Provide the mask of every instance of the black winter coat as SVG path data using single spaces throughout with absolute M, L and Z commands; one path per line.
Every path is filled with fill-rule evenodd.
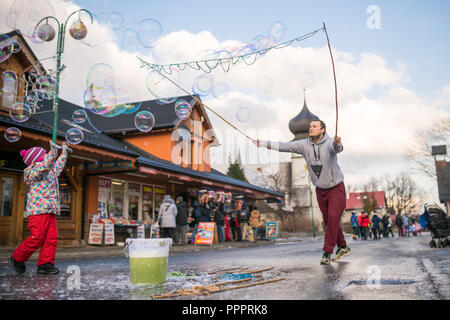
M 189 223 L 187 221 L 188 215 L 188 209 L 185 203 L 183 202 L 181 202 L 176 204 L 178 212 L 177 216 L 176 217 L 176 225 L 183 226 Z
M 214 216 L 214 221 L 217 225 L 222 226 L 224 225 L 224 216 L 222 212 L 223 211 L 217 210 L 216 209 Z

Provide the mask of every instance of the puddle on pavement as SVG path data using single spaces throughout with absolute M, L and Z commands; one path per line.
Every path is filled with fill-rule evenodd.
M 221 278 L 216 274 L 207 273 L 219 270 L 206 270 L 199 267 L 174 266 L 169 268 L 167 279 L 164 283 L 150 285 L 146 284 L 134 284 L 130 282 L 128 270 L 116 270 L 112 271 L 92 270 L 82 273 L 78 287 L 73 286 L 72 275 L 62 273 L 57 276 L 46 276 L 31 274 L 18 275 L 9 273 L 0 275 L 0 300 L 55 300 L 82 300 L 101 299 L 114 300 L 118 299 L 145 300 L 152 299 L 152 295 L 158 295 L 183 289 L 187 289 L 197 285 L 206 286 L 229 280 Z M 283 273 L 272 268 L 272 270 L 254 274 L 252 281 L 258 281 L 279 276 Z M 230 266 L 223 269 L 242 268 L 245 266 Z M 187 296 L 187 298 L 201 299 L 201 296 Z M 259 269 L 251 266 L 249 269 L 254 270 Z M 239 272 L 245 273 L 247 271 L 243 270 Z M 72 286 L 68 286 L 71 280 Z

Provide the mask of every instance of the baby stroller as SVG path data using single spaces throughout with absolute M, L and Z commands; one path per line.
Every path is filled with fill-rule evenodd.
M 429 243 L 430 247 L 434 248 L 438 247 L 441 248 L 450 247 L 450 219 L 444 211 L 438 205 L 434 204 L 430 205 L 426 204 L 425 207 L 425 211 L 423 215 L 427 222 L 426 223 L 427 228 L 431 231 L 432 239 Z

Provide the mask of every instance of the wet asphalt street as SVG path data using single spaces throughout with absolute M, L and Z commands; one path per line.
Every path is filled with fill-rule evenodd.
M 237 267 L 248 267 L 253 270 L 274 267 L 270 270 L 256 274 L 252 282 L 281 277 L 286 279 L 282 281 L 202 296 L 184 296 L 171 299 L 257 300 L 340 299 L 363 299 L 378 300 L 391 299 L 446 300 L 450 299 L 450 248 L 440 249 L 431 249 L 428 244 L 430 237 L 429 232 L 416 237 L 360 241 L 346 238 L 353 253 L 342 260 L 329 266 L 319 265 L 323 238 L 305 239 L 300 242 L 290 242 L 247 248 L 239 248 L 170 254 L 168 272 L 180 272 L 191 276 L 170 276 L 165 283 L 156 285 L 134 285 L 130 283 L 128 257 L 119 257 L 70 259 L 59 259 L 56 266 L 62 271 L 58 276 L 44 276 L 35 274 L 36 270 L 35 262 L 27 262 L 27 273 L 17 276 L 9 265 L 0 264 L 0 300 L 33 299 L 89 300 L 94 299 L 108 300 L 115 299 L 152 299 L 152 294 L 160 294 L 197 285 L 209 285 L 223 281 L 208 273 L 222 269 Z

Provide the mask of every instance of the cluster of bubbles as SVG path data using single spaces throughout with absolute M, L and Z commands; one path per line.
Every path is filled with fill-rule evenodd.
M 38 46 L 33 46 L 34 52 L 39 52 L 43 50 L 42 44 L 56 34 L 52 29 L 54 28 L 47 24 L 42 24 L 38 31 L 34 29 L 39 20 L 47 16 L 55 16 L 55 11 L 49 0 L 34 0 L 32 6 L 28 0 L 13 0 L 8 10 L 5 14 L 5 25 L 12 30 L 20 30 L 23 36 L 28 40 L 30 44 Z
M 121 114 L 130 114 L 136 112 L 140 107 L 142 103 L 139 89 L 132 85 L 119 86 L 116 82 L 113 68 L 109 65 L 104 63 L 98 63 L 93 66 L 88 74 L 86 81 L 86 88 L 83 95 L 84 101 L 84 107 L 93 113 L 108 118 L 116 117 Z
M 26 122 L 30 118 L 32 110 L 28 100 L 21 102 L 16 102 L 16 94 L 17 82 L 19 79 L 16 73 L 10 70 L 5 70 L 1 75 L 3 86 L 0 92 L 0 95 L 4 101 L 9 105 L 9 114 L 11 119 L 18 123 Z M 14 41 L 5 34 L 0 34 L 0 63 L 7 61 L 12 55 L 21 52 L 21 46 L 18 42 Z M 22 135 L 21 130 L 15 127 L 10 127 L 5 130 L 4 137 L 9 142 L 15 142 L 19 141 Z
M 216 98 L 222 100 L 227 99 L 230 88 L 225 82 L 219 82 L 215 83 L 212 74 L 208 73 L 204 73 L 197 76 L 194 81 L 192 88 L 192 92 L 202 97 L 205 97 L 211 94 Z
M 140 92 L 138 88 L 132 85 L 119 86 L 116 82 L 116 79 L 113 68 L 109 65 L 104 63 L 97 63 L 91 69 L 86 80 L 86 89 L 84 93 L 84 105 L 85 109 L 81 109 L 74 111 L 72 118 L 76 124 L 80 124 L 85 122 L 88 117 L 86 109 L 94 114 L 107 118 L 116 117 L 123 114 L 131 114 L 137 112 L 135 116 L 134 122 L 137 129 L 142 132 L 147 132 L 151 131 L 155 123 L 155 117 L 150 111 L 138 111 L 142 104 Z M 163 102 L 168 103 L 164 100 Z
M 209 72 L 220 65 L 225 72 L 228 72 L 231 63 L 235 68 L 243 68 L 258 61 L 259 68 L 263 70 L 267 69 L 268 60 L 265 55 L 265 50 L 270 48 L 277 44 L 285 37 L 287 29 L 285 25 L 280 21 L 275 21 L 270 25 L 266 34 L 261 34 L 256 36 L 248 43 L 235 47 L 227 47 L 214 50 L 210 49 L 203 52 L 198 55 L 199 60 L 205 61 L 206 72 L 197 76 L 194 81 L 192 89 L 193 93 L 198 95 L 204 97 L 212 93 L 215 98 L 224 99 L 228 96 L 229 86 L 224 82 L 214 83 L 213 75 Z M 267 94 L 272 94 L 274 90 L 273 80 L 268 77 L 263 77 L 257 80 L 257 87 L 260 92 Z M 251 113 L 250 109 L 244 106 L 240 106 L 236 112 L 236 119 L 240 122 L 246 122 L 250 119 Z
M 20 102 L 16 102 L 9 107 L 9 114 L 11 119 L 18 123 L 22 123 L 26 121 L 30 118 L 32 111 L 29 105 L 25 103 Z M 21 130 L 15 127 L 10 127 L 5 130 L 4 136 L 7 141 L 12 143 L 19 141 L 22 135 Z
M 19 123 L 25 122 L 30 118 L 32 111 L 38 107 L 38 102 L 46 99 L 51 100 L 54 98 L 56 91 L 56 79 L 50 75 L 41 75 L 34 68 L 26 74 L 19 76 L 12 70 L 6 70 L 1 75 L 3 86 L 0 92 L 2 98 L 9 106 L 9 113 L 12 120 Z M 0 63 L 8 60 L 12 55 L 20 52 L 21 48 L 20 44 L 10 38 L 5 34 L 0 34 Z M 5 139 L 10 142 L 15 142 L 21 139 L 21 130 L 15 127 L 5 131 Z M 19 86 L 19 81 L 23 81 L 23 87 L 27 88 L 25 97 L 19 97 L 16 90 Z M 20 99 L 23 101 L 16 102 Z
M 152 49 L 157 45 L 160 38 L 163 34 L 163 28 L 159 20 L 163 19 L 165 15 L 164 11 L 160 13 L 158 19 L 148 17 L 141 20 L 136 24 L 128 24 L 122 13 L 115 11 L 108 11 L 102 8 L 95 13 L 94 14 L 95 18 L 100 22 L 106 24 L 113 32 L 117 33 L 120 40 L 121 49 L 131 52 L 136 52 L 142 49 Z

